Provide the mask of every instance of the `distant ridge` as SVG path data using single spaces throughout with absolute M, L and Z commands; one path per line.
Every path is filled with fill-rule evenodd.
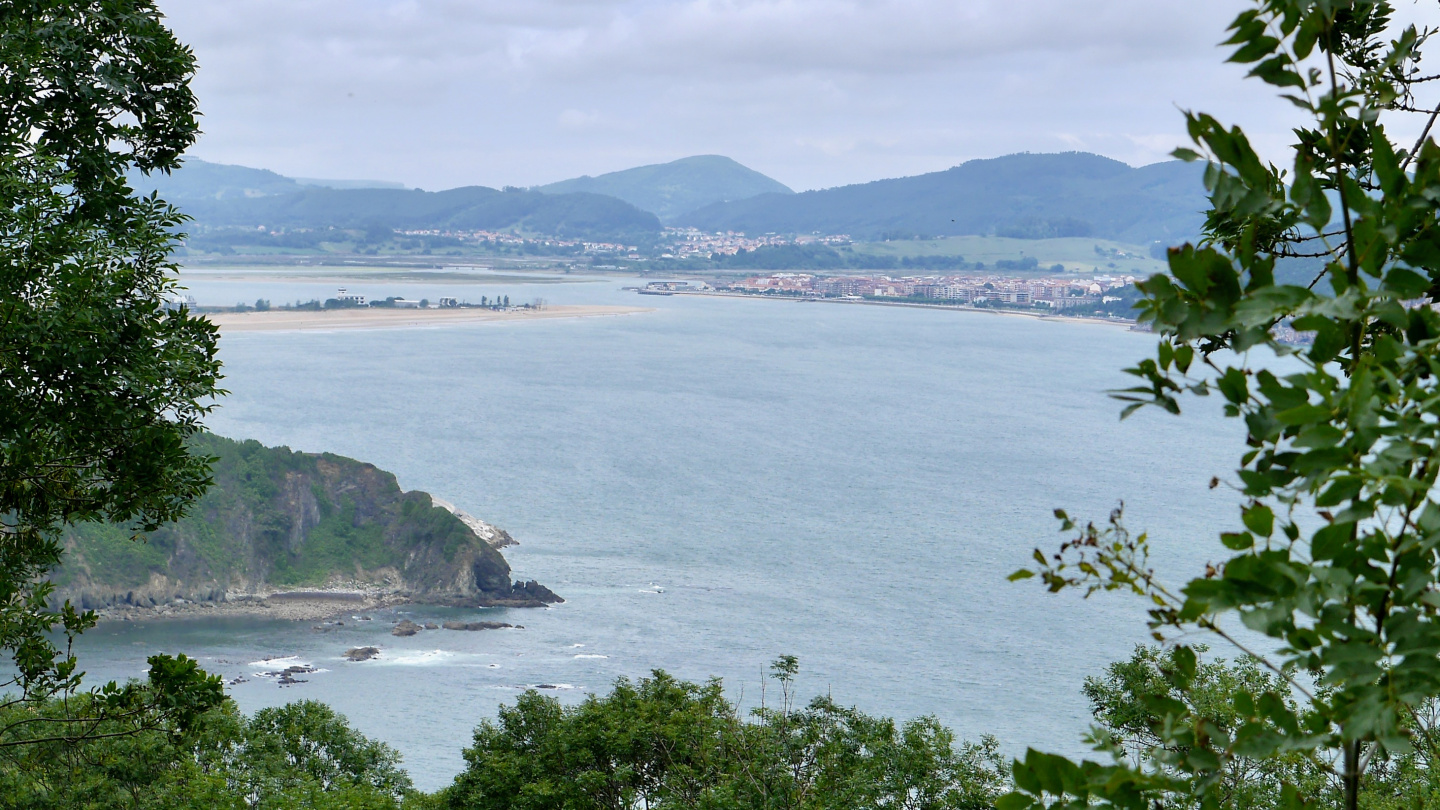
M 537 187 L 538 191 L 552 194 L 582 192 L 608 195 L 623 200 L 668 222 L 692 210 L 717 203 L 747 199 L 763 194 L 791 195 L 793 191 L 786 186 L 727 157 L 716 155 L 701 155 L 676 160 L 668 163 L 647 165 L 592 177 L 584 176 Z
M 945 171 L 795 194 L 766 194 L 748 199 L 712 204 L 678 217 L 674 224 L 695 226 L 705 230 L 734 230 L 749 233 L 847 233 L 858 239 L 910 238 L 914 236 L 993 235 L 1039 238 L 1063 236 L 1090 236 L 1132 243 L 1171 242 L 1198 234 L 1207 204 L 1198 166 L 1173 160 L 1138 168 L 1095 154 L 1072 152 L 1055 154 L 1017 154 L 991 159 L 973 160 Z
M 156 191 L 165 200 L 178 203 L 191 200 L 217 200 L 261 197 L 295 193 L 311 188 L 355 189 L 366 188 L 405 189 L 404 184 L 397 182 L 370 180 L 341 180 L 310 178 L 291 178 L 269 170 L 205 161 L 194 157 L 185 159 L 181 168 L 168 175 L 160 174 L 146 176 L 137 172 L 130 175 L 131 186 L 145 193 Z
M 181 208 L 203 226 L 324 229 L 328 227 L 345 228 L 499 230 L 517 229 L 525 232 L 570 238 L 624 238 L 660 232 L 661 224 L 655 216 L 613 197 L 584 193 L 553 195 L 518 189 L 498 190 L 477 185 L 436 192 L 418 190 L 305 188 L 293 193 L 238 199 L 198 199 L 181 203 Z

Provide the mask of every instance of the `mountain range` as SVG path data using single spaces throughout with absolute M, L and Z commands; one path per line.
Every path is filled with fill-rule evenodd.
M 788 195 L 795 193 L 783 184 L 724 156 L 704 155 L 685 158 L 662 164 L 648 165 L 592 177 L 584 176 L 537 187 L 536 190 L 552 194 L 587 192 L 615 197 L 656 215 L 667 224 L 692 211 L 709 205 L 742 200 L 765 194 Z
M 1206 205 L 1200 167 L 1174 160 L 1138 168 L 1098 155 L 1074 152 L 1054 154 L 1017 154 L 991 159 L 973 160 L 945 171 L 789 195 L 767 194 L 743 200 L 713 204 L 682 216 L 678 222 L 708 231 L 731 230 L 749 233 L 845 233 L 862 240 L 924 236 L 996 235 L 1024 238 L 1095 237 L 1130 243 L 1172 242 L 1198 234 Z
M 368 181 L 302 181 L 264 170 L 192 160 L 169 177 L 136 178 L 137 189 L 154 188 L 193 217 L 201 228 L 485 229 L 574 238 L 641 240 L 659 235 L 662 224 L 749 233 L 844 234 L 867 241 L 925 236 L 997 235 L 1023 238 L 1094 237 L 1129 243 L 1174 243 L 1198 234 L 1207 205 L 1199 167 L 1174 160 L 1137 168 L 1099 155 L 1073 152 L 1053 154 L 1020 154 L 970 161 L 944 171 L 799 193 L 726 157 L 701 156 L 525 189 L 474 186 L 431 192 Z

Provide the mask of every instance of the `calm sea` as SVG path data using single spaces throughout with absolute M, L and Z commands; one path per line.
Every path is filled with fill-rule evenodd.
M 426 490 L 510 531 L 521 544 L 505 551 L 517 577 L 539 579 L 569 600 L 550 610 L 447 611 L 412 607 L 411 618 L 462 614 L 523 624 L 524 630 L 388 635 L 393 613 L 320 634 L 307 623 L 202 620 L 104 625 L 85 637 L 80 651 L 92 678 L 138 676 L 152 651 L 186 652 L 228 678 L 247 677 L 229 691 L 246 710 L 303 698 L 327 700 L 364 732 L 398 747 L 420 787 L 438 788 L 456 772 L 473 727 L 527 687 L 544 684 L 566 701 L 659 667 L 690 680 L 721 676 L 736 699 L 756 704 L 768 663 L 785 653 L 802 661 L 801 691 L 902 718 L 931 713 L 966 738 L 995 733 L 1011 752 L 1031 746 L 1076 753 L 1089 719 L 1080 684 L 1146 637 L 1140 605 L 1131 598 L 1048 598 L 1037 584 L 1005 581 L 1036 547 L 1059 542 L 1053 508 L 1100 520 L 1123 499 L 1132 527 L 1151 530 L 1163 569 L 1187 573 L 1220 553 L 1214 534 L 1235 521 L 1235 495 L 1206 485 L 1232 468 L 1239 449 L 1239 426 L 1202 407 L 1181 419 L 1145 412 L 1123 423 L 1105 390 L 1127 383 L 1120 369 L 1152 351 L 1153 337 L 1114 327 L 945 311 L 747 300 L 635 296 L 616 279 L 552 284 L 470 284 L 443 281 L 345 284 L 370 296 L 547 298 L 551 303 L 644 304 L 656 311 L 620 317 L 367 331 L 227 334 L 221 342 L 230 394 L 209 423 L 218 434 L 365 459 L 397 474 L 403 488 Z M 201 304 L 333 296 L 335 281 L 218 280 L 199 274 L 188 282 Z M 252 674 L 277 667 L 276 657 L 319 666 L 306 683 L 284 688 Z M 384 647 L 384 658 L 358 665 L 340 661 L 342 651 L 364 643 Z

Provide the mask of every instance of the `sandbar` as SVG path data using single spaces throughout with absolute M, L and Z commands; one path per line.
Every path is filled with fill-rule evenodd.
M 477 322 L 539 320 L 623 315 L 653 311 L 653 308 L 633 306 L 558 305 L 537 309 L 521 309 L 500 311 L 483 308 L 407 309 L 376 308 L 321 310 L 280 310 L 209 313 L 207 317 L 224 332 L 259 331 L 293 331 L 371 329 L 424 327 Z

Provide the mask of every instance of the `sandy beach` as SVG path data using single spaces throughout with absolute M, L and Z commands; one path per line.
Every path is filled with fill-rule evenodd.
M 653 308 L 622 306 L 568 306 L 562 305 L 536 310 L 497 311 L 483 308 L 419 309 L 362 308 L 313 311 L 309 310 L 281 310 L 209 313 L 208 318 L 224 332 L 336 330 L 420 327 L 491 321 L 537 320 L 624 315 L 653 311 Z

